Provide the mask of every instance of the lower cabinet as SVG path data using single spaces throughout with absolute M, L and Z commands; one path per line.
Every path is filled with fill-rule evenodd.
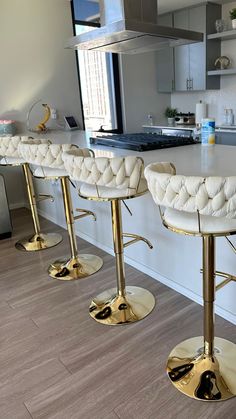
M 229 145 L 236 145 L 236 130 L 235 133 L 223 132 L 217 132 L 216 135 L 216 144 Z

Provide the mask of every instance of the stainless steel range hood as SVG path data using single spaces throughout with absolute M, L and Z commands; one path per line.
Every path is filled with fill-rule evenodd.
M 203 41 L 203 33 L 163 26 L 158 26 L 158 13 L 157 0 L 99 0 L 100 5 L 101 23 L 101 27 L 71 38 L 67 43 L 66 48 L 73 48 L 83 50 L 88 50 L 130 54 L 141 53 L 175 46 Z

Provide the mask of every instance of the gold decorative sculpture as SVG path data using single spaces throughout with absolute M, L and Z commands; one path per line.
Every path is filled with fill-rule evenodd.
M 48 104 L 42 103 L 42 105 L 45 109 L 45 113 L 44 116 L 40 122 L 33 128 L 32 129 L 32 125 L 30 123 L 31 115 L 32 111 L 38 103 L 42 102 L 42 100 L 40 99 L 38 100 L 32 104 L 27 114 L 27 127 L 29 131 L 34 132 L 38 132 L 38 133 L 42 132 L 46 132 L 47 130 L 46 124 L 50 118 L 51 114 L 50 106 Z
M 50 107 L 46 104 L 42 104 L 42 105 L 45 109 L 45 113 L 44 117 L 40 123 L 35 127 L 35 130 L 38 132 L 42 132 L 46 131 L 46 124 L 50 118 L 51 114 Z
M 226 56 L 221 56 L 217 58 L 214 64 L 216 68 L 220 68 L 221 70 L 226 69 L 230 66 L 231 62 L 231 60 Z

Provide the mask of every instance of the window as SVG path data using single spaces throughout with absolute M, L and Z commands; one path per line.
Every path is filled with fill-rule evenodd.
M 78 50 L 77 54 L 80 84 L 82 99 L 83 112 L 85 129 L 98 131 L 101 127 L 104 131 L 122 132 L 122 124 L 119 81 L 118 64 L 118 58 L 115 54 L 105 53 L 97 51 L 86 51 Z M 95 26 L 99 26 L 99 3 L 95 0 L 72 0 L 72 8 L 74 31 L 75 35 L 78 35 L 89 30 L 93 30 Z

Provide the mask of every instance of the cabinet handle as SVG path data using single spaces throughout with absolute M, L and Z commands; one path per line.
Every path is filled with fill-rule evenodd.
M 193 79 L 190 79 L 190 89 L 193 90 Z
M 189 90 L 189 79 L 186 79 L 186 89 Z

